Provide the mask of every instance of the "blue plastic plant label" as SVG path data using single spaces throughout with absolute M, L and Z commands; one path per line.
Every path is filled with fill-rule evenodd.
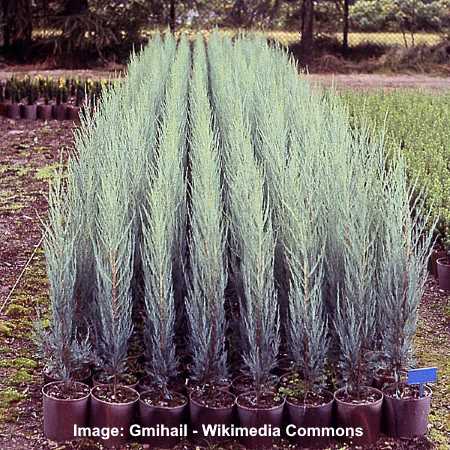
M 407 378 L 407 384 L 412 385 L 417 384 L 432 383 L 437 381 L 437 367 L 431 367 L 429 368 L 424 368 L 412 369 L 408 371 Z

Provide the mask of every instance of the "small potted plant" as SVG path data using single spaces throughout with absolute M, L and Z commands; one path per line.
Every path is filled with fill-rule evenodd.
M 53 97 L 53 93 L 52 80 L 46 79 L 41 87 L 41 92 L 43 97 L 44 103 L 37 106 L 37 117 L 41 120 L 47 121 L 52 119 L 52 111 L 53 109 L 50 103 Z
M 83 87 L 82 87 L 81 83 L 77 83 L 75 89 L 75 104 L 73 105 L 69 105 L 67 108 L 67 118 L 72 121 L 76 122 L 79 121 L 80 115 L 80 109 L 83 104 L 85 96 L 85 92 Z
M 336 305 L 334 315 L 334 326 L 339 347 L 338 364 L 340 371 L 340 383 L 342 387 L 334 393 L 336 405 L 336 416 L 338 425 L 342 427 L 362 428 L 362 435 L 353 437 L 351 441 L 353 445 L 372 445 L 377 441 L 380 433 L 383 396 L 381 391 L 371 386 L 375 369 L 372 356 L 372 350 L 375 346 L 376 334 L 376 328 L 377 294 L 372 283 L 374 278 L 376 250 L 374 243 L 374 236 L 367 230 L 371 227 L 366 215 L 361 222 L 351 221 L 346 226 L 345 232 L 352 238 L 345 240 L 342 251 L 343 255 L 345 279 L 343 285 L 336 293 Z
M 75 288 L 76 265 L 75 244 L 78 238 L 77 220 L 68 206 L 70 202 L 59 173 L 52 184 L 49 193 L 49 221 L 45 228 L 45 252 L 50 290 L 51 316 L 49 329 L 37 327 L 35 335 L 40 352 L 46 359 L 47 367 L 51 368 L 53 376 L 58 380 L 45 384 L 42 389 L 43 399 L 44 433 L 50 439 L 56 441 L 70 440 L 74 438 L 74 425 L 82 427 L 88 425 L 90 387 L 86 384 L 74 380 L 74 374 L 88 364 L 90 359 L 90 346 L 87 338 L 82 338 L 79 334 L 75 318 L 76 303 Z
M 410 386 L 406 384 L 405 373 L 413 361 L 413 344 L 418 316 L 419 305 L 423 295 L 427 278 L 427 264 L 431 247 L 433 227 L 428 228 L 425 220 L 420 215 L 411 214 L 408 201 L 409 197 L 405 195 L 400 183 L 392 183 L 391 188 L 392 207 L 387 211 L 394 211 L 397 216 L 403 216 L 403 225 L 400 230 L 390 224 L 389 216 L 386 216 L 386 229 L 392 237 L 385 240 L 383 254 L 385 258 L 380 278 L 382 308 L 384 324 L 383 343 L 383 351 L 386 357 L 388 371 L 394 381 L 383 386 L 385 431 L 388 435 L 397 438 L 411 438 L 425 435 L 428 427 L 428 415 L 430 411 L 432 392 L 429 387 L 425 387 L 422 394 L 418 386 Z M 425 211 L 423 199 L 418 198 L 415 205 L 418 210 Z
M 289 319 L 287 333 L 290 353 L 297 370 L 288 374 L 283 378 L 284 386 L 280 388 L 280 393 L 286 397 L 287 414 L 289 423 L 294 425 L 298 428 L 318 427 L 325 428 L 332 426 L 333 394 L 326 389 L 325 365 L 327 360 L 328 346 L 328 334 L 324 303 L 322 296 L 323 274 L 322 257 L 317 253 L 317 261 L 307 261 L 311 256 L 306 253 L 307 247 L 311 242 L 292 235 L 293 239 L 287 245 L 288 262 L 290 271 L 291 285 L 289 293 Z M 328 444 L 329 437 L 299 437 L 294 438 L 295 443 L 308 447 L 324 446 Z M 318 253 L 322 247 L 318 240 L 308 248 L 315 248 Z M 311 230 L 310 239 L 314 239 L 315 232 Z M 290 224 L 295 223 L 295 218 L 291 219 Z
M 37 116 L 37 107 L 36 103 L 38 96 L 38 88 L 34 83 L 30 81 L 25 85 L 26 103 L 27 104 L 21 105 L 21 114 L 23 119 L 30 120 L 36 120 Z
M 437 275 L 439 284 L 439 288 L 446 291 L 450 291 L 450 227 L 446 227 L 446 236 L 443 242 L 444 248 L 442 255 L 445 255 L 436 259 Z
M 339 300 L 336 322 L 337 331 L 341 345 L 341 359 L 340 366 L 344 387 L 337 390 L 334 394 L 336 405 L 336 413 L 338 425 L 344 427 L 363 428 L 362 436 L 355 436 L 351 442 L 355 445 L 372 445 L 377 441 L 380 433 L 383 396 L 381 391 L 370 386 L 370 381 L 373 377 L 373 367 L 369 364 L 365 355 L 366 351 L 361 334 L 359 323 L 352 305 L 349 300 Z M 347 309 L 348 313 L 343 313 L 342 309 Z
M 233 420 L 233 413 L 236 397 L 229 391 L 230 383 L 228 379 L 227 358 L 225 339 L 227 325 L 225 306 L 225 290 L 227 283 L 226 239 L 227 229 L 223 222 L 222 196 L 220 178 L 220 166 L 217 157 L 219 153 L 214 137 L 212 126 L 212 115 L 205 78 L 207 70 L 205 46 L 203 38 L 199 37 L 195 42 L 190 101 L 192 116 L 192 150 L 190 154 L 192 171 L 191 198 L 191 227 L 188 242 L 190 260 L 192 269 L 186 279 L 188 295 L 185 303 L 189 328 L 189 348 L 192 355 L 190 385 L 190 415 L 192 427 L 198 431 L 198 436 L 206 438 L 202 432 L 204 426 L 211 424 L 221 424 L 230 425 Z M 209 185 L 209 192 L 206 197 L 204 189 L 205 184 Z
M 95 384 L 91 391 L 91 426 L 101 428 L 120 427 L 123 432 L 116 436 L 111 435 L 108 439 L 101 441 L 106 446 L 123 446 L 128 440 L 130 427 L 134 420 L 139 394 L 134 388 L 120 384 L 127 374 L 127 359 L 129 342 L 133 332 L 132 309 L 131 282 L 133 271 L 133 237 L 130 224 L 125 214 L 117 214 L 117 211 L 124 211 L 129 205 L 128 191 L 117 185 L 117 180 L 122 176 L 112 170 L 118 170 L 116 165 L 108 166 L 105 160 L 105 170 L 109 175 L 106 182 L 96 190 L 98 209 L 95 233 L 91 236 L 97 280 L 94 301 L 96 314 L 94 324 L 94 349 L 97 361 L 97 365 L 106 384 Z
M 14 79 L 12 79 L 7 87 L 8 91 L 8 95 L 10 98 L 10 103 L 7 104 L 6 109 L 6 113 L 7 117 L 11 119 L 16 120 L 20 119 L 20 105 L 19 103 L 21 99 L 20 88 L 17 81 Z
M 270 425 L 273 429 L 281 429 L 285 400 L 273 387 L 271 382 L 273 378 L 272 370 L 276 367 L 276 363 L 280 339 L 278 307 L 278 300 L 274 285 L 274 261 L 275 241 L 272 228 L 265 213 L 259 206 L 265 204 L 262 180 L 256 169 L 255 179 L 251 179 L 247 173 L 237 172 L 232 190 L 238 195 L 230 202 L 235 202 L 234 211 L 244 208 L 249 211 L 250 221 L 237 225 L 238 218 L 233 224 L 236 242 L 235 254 L 240 256 L 240 262 L 232 261 L 234 266 L 241 275 L 240 306 L 240 333 L 243 345 L 242 357 L 244 374 L 248 376 L 249 384 L 246 392 L 239 395 L 236 400 L 238 420 L 241 426 L 248 428 Z M 268 436 L 242 437 L 241 442 L 246 448 L 271 448 L 278 436 L 269 434 Z M 248 203 L 242 204 L 242 198 L 248 198 Z
M 53 117 L 57 120 L 66 120 L 66 108 L 67 110 L 66 104 L 68 97 L 66 88 L 64 84 L 62 85 L 60 84 L 56 90 L 56 95 L 55 97 L 56 103 L 53 107 Z
M 169 214 L 152 214 L 153 208 L 159 208 L 162 198 L 166 198 L 164 182 L 165 174 L 161 173 L 156 182 L 157 186 L 151 196 L 151 201 L 145 213 L 143 228 L 144 243 L 141 247 L 142 263 L 145 292 L 144 340 L 146 371 L 152 383 L 145 385 L 145 389 L 141 394 L 139 405 L 140 424 L 145 427 L 156 427 L 162 424 L 169 424 L 173 427 L 179 427 L 185 418 L 188 400 L 176 387 L 181 385 L 177 380 L 179 375 L 178 362 L 175 352 L 175 309 L 174 294 L 172 286 L 172 266 L 171 243 L 174 236 L 174 230 L 171 226 Z M 140 441 L 153 447 L 171 448 L 179 442 L 179 436 L 164 437 L 148 436 Z M 155 229 L 167 231 L 162 233 L 155 233 Z
M 184 225 L 178 221 L 183 214 L 184 196 L 186 188 L 182 165 L 173 161 L 183 161 L 183 133 L 186 117 L 178 108 L 179 103 L 187 100 L 187 83 L 179 83 L 173 80 L 168 86 L 170 102 L 167 106 L 161 130 L 160 148 L 158 162 L 160 169 L 152 178 L 147 173 L 149 190 L 144 197 L 144 205 L 141 211 L 142 241 L 140 249 L 144 287 L 144 344 L 147 374 L 154 378 L 154 384 L 149 390 L 142 392 L 139 411 L 142 427 L 153 427 L 166 423 L 181 425 L 185 415 L 188 401 L 187 397 L 170 389 L 179 376 L 179 361 L 175 353 L 176 341 L 176 308 L 174 279 L 176 262 L 180 258 L 179 245 Z M 179 440 L 179 436 L 171 437 L 148 437 L 142 442 L 154 447 L 174 447 Z M 187 68 L 189 64 L 189 45 L 186 39 L 181 39 L 178 54 L 174 67 Z

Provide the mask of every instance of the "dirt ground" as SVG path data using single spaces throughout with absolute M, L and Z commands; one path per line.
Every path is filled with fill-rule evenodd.
M 88 442 L 60 445 L 47 441 L 42 432 L 41 378 L 42 363 L 31 340 L 33 323 L 41 319 L 45 325 L 48 301 L 47 284 L 42 248 L 37 248 L 41 238 L 40 218 L 45 218 L 47 205 L 46 198 L 48 183 L 54 170 L 67 155 L 72 145 L 72 123 L 52 121 L 47 123 L 37 122 L 14 121 L 0 117 L 0 355 L 0 450 L 90 449 L 99 448 Z M 375 449 L 447 449 L 450 441 L 450 332 L 450 297 L 438 290 L 431 277 L 421 306 L 417 345 L 418 364 L 422 366 L 439 366 L 439 381 L 434 387 L 433 405 L 428 438 L 409 441 L 404 441 L 381 438 Z M 12 295 L 8 297 L 33 252 L 34 257 L 18 283 Z M 206 448 L 202 446 L 180 445 L 180 449 Z M 229 444 L 225 447 L 232 450 L 240 448 L 235 444 Z M 349 448 L 337 443 L 334 448 Z M 322 82 L 330 82 L 329 78 L 322 78 Z

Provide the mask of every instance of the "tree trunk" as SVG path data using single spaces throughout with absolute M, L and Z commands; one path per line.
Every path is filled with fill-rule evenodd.
M 4 32 L 4 48 L 20 59 L 24 58 L 25 54 L 30 48 L 32 36 L 32 25 L 31 0 L 3 0 L 2 4 L 3 8 Z
M 303 59 L 306 61 L 310 61 L 313 55 L 314 39 L 314 0 L 304 0 L 302 8 L 302 31 L 301 46 Z
M 169 19 L 169 23 L 170 31 L 173 32 L 175 31 L 176 27 L 176 0 L 171 0 L 170 3 Z
M 348 40 L 349 34 L 349 6 L 350 0 L 344 0 L 343 17 L 343 43 L 342 50 L 344 55 L 347 55 L 349 51 L 349 44 Z
M 67 15 L 66 16 L 82 14 L 84 12 L 88 10 L 88 0 L 65 0 L 64 5 L 64 10 L 63 15 Z

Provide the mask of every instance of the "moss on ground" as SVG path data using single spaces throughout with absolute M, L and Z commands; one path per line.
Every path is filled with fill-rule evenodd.
M 7 308 L 6 313 L 6 315 L 11 318 L 23 318 L 28 317 L 29 312 L 29 308 L 27 308 L 23 306 L 18 304 L 13 303 Z
M 15 385 L 28 384 L 32 382 L 33 378 L 32 374 L 30 374 L 27 370 L 22 368 L 15 372 L 9 379 L 10 384 Z
M 1 391 L 0 392 L 0 408 L 6 408 L 24 399 L 26 396 L 15 389 L 13 388 L 7 388 Z
M 39 168 L 36 172 L 35 177 L 39 180 L 50 180 L 54 175 L 56 170 L 60 168 L 62 164 L 56 163 Z
M 8 368 L 27 369 L 35 369 L 38 365 L 38 363 L 33 359 L 25 357 L 19 357 L 12 359 L 8 359 L 0 361 L 0 367 Z
M 8 322 L 6 321 L 0 321 L 0 335 L 1 335 L 8 338 L 12 336 L 12 333 L 14 329 L 14 326 Z

